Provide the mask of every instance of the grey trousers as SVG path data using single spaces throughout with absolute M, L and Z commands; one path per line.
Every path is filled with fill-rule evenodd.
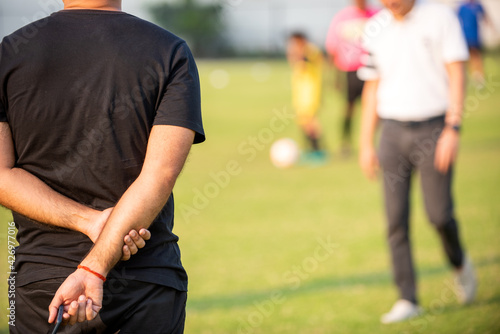
M 443 175 L 434 168 L 434 156 L 436 144 L 444 126 L 444 116 L 422 122 L 400 122 L 392 120 L 383 120 L 379 151 L 379 159 L 383 171 L 384 183 L 385 205 L 387 220 L 387 232 L 392 261 L 394 280 L 399 290 L 400 298 L 417 303 L 415 274 L 411 251 L 409 220 L 410 206 L 409 198 L 412 174 L 415 170 L 419 170 L 426 212 L 429 220 L 436 229 L 440 237 L 446 254 L 451 265 L 456 268 L 461 267 L 463 260 L 463 251 L 460 241 L 458 228 L 454 215 L 453 201 L 451 192 L 452 170 Z

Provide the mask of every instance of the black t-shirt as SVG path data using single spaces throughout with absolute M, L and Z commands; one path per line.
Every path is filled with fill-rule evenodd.
M 195 143 L 205 140 L 201 115 L 199 77 L 193 57 L 185 42 L 162 28 L 123 12 L 91 10 L 65 10 L 33 23 L 4 38 L 0 46 L 0 122 L 9 122 L 13 135 L 17 166 L 33 174 L 61 194 L 90 207 L 101 210 L 115 205 L 122 195 L 140 173 L 144 161 L 149 134 L 154 125 L 173 125 L 189 128 L 196 132 Z M 22 285 L 49 278 L 64 277 L 73 272 L 92 246 L 92 242 L 81 233 L 40 224 L 13 212 L 18 231 L 19 247 L 16 254 L 17 284 Z M 152 237 L 141 250 L 128 261 L 117 265 L 109 276 L 143 281 L 169 286 L 179 290 L 187 290 L 187 276 L 181 264 L 177 236 L 172 233 L 174 210 L 173 197 L 171 197 L 150 228 Z

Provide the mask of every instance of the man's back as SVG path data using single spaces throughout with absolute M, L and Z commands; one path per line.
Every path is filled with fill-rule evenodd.
M 12 130 L 16 154 L 16 166 L 33 174 L 60 193 L 81 203 L 100 210 L 113 206 L 140 173 L 145 156 L 149 134 L 153 125 L 175 125 L 190 128 L 198 133 L 196 141 L 204 140 L 199 107 L 200 102 L 197 70 L 189 50 L 183 41 L 162 29 L 125 13 L 95 10 L 66 10 L 31 25 L 4 39 L 1 46 L 0 79 L 2 83 L 0 121 L 6 118 Z M 32 281 L 54 276 L 54 270 L 46 268 L 45 264 L 55 264 L 61 268 L 56 277 L 66 277 L 86 254 L 92 244 L 84 234 L 67 230 L 56 230 L 35 223 L 14 213 L 19 229 L 20 246 L 17 262 L 20 280 Z M 170 286 L 182 290 L 186 289 L 186 276 L 178 257 L 177 238 L 172 232 L 173 222 L 173 199 L 171 198 L 150 229 L 153 235 L 143 251 L 126 264 L 128 268 L 141 268 L 161 267 L 158 273 L 131 274 L 140 279 Z M 40 271 L 38 275 L 21 275 L 25 262 Z M 57 265 L 52 259 L 58 257 Z

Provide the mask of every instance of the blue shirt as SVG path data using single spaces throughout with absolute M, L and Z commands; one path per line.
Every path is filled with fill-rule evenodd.
M 458 14 L 466 39 L 469 44 L 474 43 L 479 43 L 480 39 L 479 34 L 479 20 L 485 16 L 484 10 L 481 4 L 476 2 L 468 2 L 463 4 L 459 7 Z

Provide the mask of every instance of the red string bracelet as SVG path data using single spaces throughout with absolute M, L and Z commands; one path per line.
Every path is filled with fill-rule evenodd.
M 85 266 L 79 265 L 78 264 L 77 269 L 82 269 L 91 273 L 98 277 L 100 279 L 104 282 L 106 281 L 106 278 L 102 275 L 96 272 Z

